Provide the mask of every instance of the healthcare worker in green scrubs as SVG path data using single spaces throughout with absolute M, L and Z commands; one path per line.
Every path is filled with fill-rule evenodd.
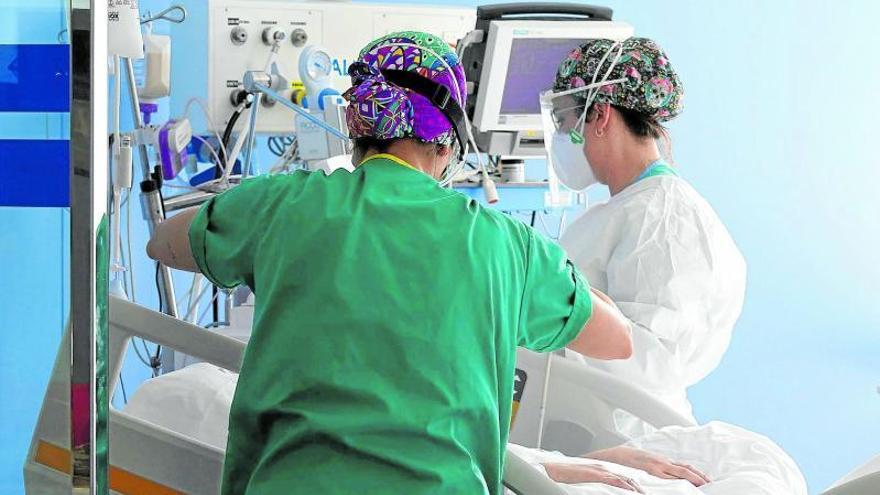
M 179 213 L 158 227 L 148 247 L 148 255 L 174 268 L 199 271 L 222 288 L 246 283 L 257 295 L 254 324 L 232 406 L 222 492 L 226 494 L 501 494 L 503 463 L 510 420 L 516 346 L 547 352 L 567 347 L 598 359 L 626 359 L 631 353 L 630 329 L 611 302 L 590 288 L 559 247 L 518 222 L 441 185 L 461 150 L 465 96 L 463 71 L 453 51 L 440 38 L 424 33 L 403 31 L 369 43 L 351 69 L 353 86 L 348 92 L 347 124 L 354 142 L 355 172 L 337 171 L 329 175 L 299 171 L 291 174 L 252 178 L 195 209 Z

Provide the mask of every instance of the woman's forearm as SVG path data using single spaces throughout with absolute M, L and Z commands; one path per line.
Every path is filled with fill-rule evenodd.
M 630 323 L 620 312 L 608 296 L 592 288 L 593 295 L 593 309 L 592 314 L 585 327 L 568 347 L 579 353 L 592 358 L 609 360 L 616 359 L 628 359 L 632 354 L 632 339 Z
M 147 256 L 171 268 L 194 272 L 198 272 L 199 268 L 192 253 L 189 240 L 189 229 L 198 208 L 194 207 L 180 212 L 157 225 L 147 245 Z

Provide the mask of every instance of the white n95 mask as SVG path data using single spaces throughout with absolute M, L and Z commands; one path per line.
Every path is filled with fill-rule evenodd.
M 553 133 L 550 145 L 550 162 L 561 184 L 574 191 L 581 191 L 598 182 L 585 154 L 583 141 L 579 144 L 572 141 L 572 137 L 567 133 L 557 132 Z

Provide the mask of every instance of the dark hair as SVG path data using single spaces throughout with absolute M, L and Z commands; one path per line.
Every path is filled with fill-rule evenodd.
M 366 136 L 367 137 L 358 137 L 353 140 L 353 152 L 361 155 L 366 154 L 367 151 L 372 149 L 379 153 L 386 153 L 390 147 L 397 139 L 392 139 L 384 140 Z
M 370 136 L 353 138 L 353 154 L 355 157 L 365 155 L 369 150 L 373 150 L 378 153 L 387 153 L 390 147 L 397 141 L 405 139 L 410 139 L 423 146 L 431 148 L 435 153 L 439 153 L 439 149 L 442 145 L 434 143 L 427 143 L 415 138 L 378 139 Z
M 634 134 L 639 137 L 657 139 L 667 136 L 666 128 L 660 124 L 657 120 L 643 113 L 634 110 L 619 106 L 613 107 L 621 114 L 628 129 Z
M 655 119 L 641 112 L 617 105 L 612 105 L 620 114 L 629 131 L 638 137 L 643 138 L 659 139 L 668 137 L 667 129 Z M 592 107 L 588 114 L 589 121 L 593 119 L 595 115 L 595 107 Z

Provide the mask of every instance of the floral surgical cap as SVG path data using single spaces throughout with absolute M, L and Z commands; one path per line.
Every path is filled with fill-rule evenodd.
M 633 110 L 651 117 L 659 122 L 670 120 L 682 111 L 684 94 L 681 82 L 666 55 L 654 41 L 646 38 L 630 38 L 622 42 L 622 54 L 607 80 L 626 78 L 625 82 L 606 85 L 599 89 L 594 102 L 610 104 Z M 617 47 L 602 64 L 602 68 L 598 66 L 603 57 L 614 44 L 613 40 L 599 39 L 588 41 L 570 53 L 558 68 L 553 90 L 558 91 L 576 88 L 590 84 L 598 68 L 599 74 L 596 80 L 601 80 L 616 55 Z

